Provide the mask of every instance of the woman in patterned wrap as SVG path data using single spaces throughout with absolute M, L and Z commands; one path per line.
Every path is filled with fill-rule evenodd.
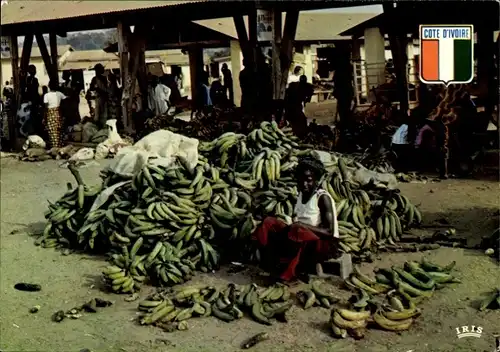
M 57 83 L 51 80 L 49 83 L 49 91 L 44 97 L 44 104 L 46 109 L 45 118 L 45 124 L 49 138 L 49 144 L 50 148 L 54 147 L 58 148 L 62 146 L 62 136 L 63 122 L 60 110 L 61 101 L 67 97 L 64 94 L 56 90 L 58 87 Z
M 271 270 L 279 270 L 280 281 L 289 281 L 295 278 L 299 272 L 311 271 L 315 266 L 337 255 L 339 233 L 335 205 L 334 201 L 328 192 L 320 188 L 321 179 L 326 171 L 320 161 L 313 158 L 304 158 L 299 164 L 296 171 L 297 185 L 299 192 L 297 202 L 295 206 L 293 223 L 289 225 L 276 218 L 267 217 L 253 235 L 258 245 L 264 265 Z

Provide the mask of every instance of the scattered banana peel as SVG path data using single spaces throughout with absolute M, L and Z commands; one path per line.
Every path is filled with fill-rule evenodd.
M 486 295 L 486 296 L 481 302 L 479 308 L 480 311 L 491 310 L 496 310 L 500 309 L 500 288 L 496 288 L 496 289 Z
M 269 339 L 269 336 L 267 332 L 264 332 L 257 334 L 249 339 L 249 340 L 242 344 L 242 349 L 249 349 L 261 342 L 266 340 Z
M 83 316 L 82 312 L 92 313 L 96 313 L 98 310 L 98 308 L 102 308 L 110 306 L 114 303 L 113 302 L 106 300 L 98 298 L 94 298 L 80 306 L 74 307 L 67 311 L 60 310 L 56 312 L 52 315 L 52 320 L 55 322 L 60 322 L 66 318 L 74 319 L 78 319 Z

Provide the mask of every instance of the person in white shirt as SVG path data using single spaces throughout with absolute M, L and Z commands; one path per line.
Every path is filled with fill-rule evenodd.
M 302 159 L 296 169 L 297 185 L 299 192 L 297 202 L 293 210 L 294 217 L 289 224 L 272 217 L 267 217 L 255 232 L 253 237 L 257 242 L 264 264 L 271 270 L 279 270 L 279 278 L 283 281 L 293 280 L 301 270 L 310 270 L 319 264 L 337 255 L 338 247 L 339 231 L 335 203 L 331 195 L 319 185 L 326 171 L 321 161 L 310 157 Z
M 61 101 L 67 97 L 64 94 L 58 91 L 57 92 L 58 84 L 54 81 L 49 81 L 49 92 L 44 95 L 43 100 L 46 112 L 45 115 L 44 123 L 46 127 L 49 138 L 49 145 L 51 148 L 56 147 L 58 148 L 62 146 L 62 129 L 63 123 L 61 114 L 60 109 Z
M 148 101 L 149 107 L 156 117 L 167 113 L 169 106 L 169 101 L 171 93 L 171 89 L 165 85 L 159 83 L 159 77 L 155 76 L 152 76 L 151 86 L 150 86 L 148 94 Z
M 408 171 L 412 157 L 413 153 L 414 146 L 414 142 L 410 142 L 410 139 L 408 135 L 408 131 L 409 127 L 408 124 L 402 124 L 395 132 L 392 138 L 392 149 L 395 154 L 397 158 L 395 168 L 398 171 Z
M 294 69 L 293 74 L 289 75 L 287 83 L 287 87 L 292 83 L 297 82 L 301 81 L 300 80 L 301 75 L 303 75 L 303 70 L 301 66 L 296 66 Z
M 393 136 L 392 139 L 392 144 L 395 145 L 407 145 L 408 143 L 407 139 L 408 131 L 408 125 L 406 124 L 402 124 L 396 131 Z

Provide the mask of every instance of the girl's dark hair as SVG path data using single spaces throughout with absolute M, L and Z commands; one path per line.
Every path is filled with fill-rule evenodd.
M 57 81 L 51 80 L 50 80 L 48 85 L 49 89 L 54 91 L 57 90 L 58 86 L 58 85 Z
M 296 175 L 297 177 L 301 176 L 304 172 L 309 171 L 313 173 L 316 180 L 319 180 L 326 172 L 322 162 L 312 157 L 304 157 L 299 160 L 299 163 L 296 169 Z
M 301 72 L 302 68 L 301 66 L 296 66 L 294 69 L 294 74 L 299 74 Z

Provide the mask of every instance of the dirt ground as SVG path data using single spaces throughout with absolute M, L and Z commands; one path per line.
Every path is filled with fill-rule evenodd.
M 222 352 L 237 351 L 242 341 L 259 332 L 268 331 L 272 338 L 254 347 L 254 351 L 294 351 L 425 352 L 493 352 L 495 345 L 493 334 L 500 333 L 500 311 L 479 312 L 473 307 L 480 295 L 500 285 L 499 265 L 478 251 L 445 248 L 431 252 L 383 255 L 373 264 L 365 264 L 360 268 L 367 274 L 374 266 L 385 267 L 411 259 L 419 260 L 423 255 L 442 265 L 457 260 L 456 274 L 464 281 L 436 292 L 432 298 L 421 305 L 423 313 L 409 331 L 398 334 L 370 329 L 362 341 L 332 339 L 326 324 L 330 313 L 324 308 L 315 308 L 305 311 L 298 307 L 292 307 L 289 324 L 274 323 L 272 327 L 264 327 L 247 318 L 228 324 L 213 318 L 195 319 L 189 320 L 190 329 L 184 332 L 166 333 L 157 328 L 138 326 L 135 322 L 137 302 L 125 302 L 123 296 L 101 292 L 100 272 L 106 263 L 103 259 L 85 255 L 64 256 L 54 250 L 35 247 L 29 234 L 42 228 L 47 199 L 56 200 L 65 190 L 67 182 L 73 182 L 71 174 L 53 161 L 38 163 L 23 163 L 3 157 L 1 163 L 0 319 L 0 350 L 5 351 L 79 351 L 86 348 L 92 351 L 115 352 L 169 351 L 198 352 L 218 351 Z M 474 241 L 493 230 L 499 207 L 499 184 L 494 181 L 466 180 L 449 180 L 438 183 L 416 184 L 401 184 L 401 190 L 422 209 L 426 224 L 436 219 L 445 218 L 462 234 Z M 55 311 L 68 309 L 83 303 L 94 296 L 113 300 L 116 304 L 95 314 L 88 314 L 78 320 L 66 320 L 61 323 L 53 323 L 50 318 Z M 214 274 L 196 276 L 196 281 L 220 285 L 250 282 L 253 278 L 245 273 L 231 275 L 222 270 Z M 466 325 L 482 326 L 483 330 L 481 338 L 457 338 L 455 328 Z M 96 183 L 103 163 L 82 169 L 82 174 L 87 183 Z M 42 291 L 33 293 L 17 291 L 12 287 L 18 282 L 30 282 L 42 284 Z M 349 294 L 331 284 L 332 291 L 341 297 Z M 39 304 L 42 309 L 36 314 L 30 314 L 28 309 Z M 141 294 L 141 298 L 149 292 L 146 287 Z

